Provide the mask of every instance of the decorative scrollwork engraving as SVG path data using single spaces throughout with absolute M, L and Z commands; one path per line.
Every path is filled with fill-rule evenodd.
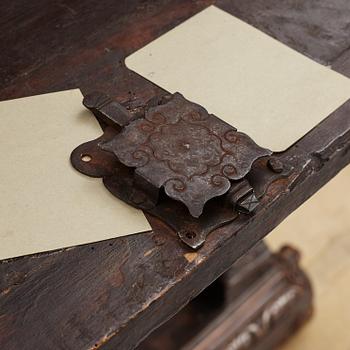
M 163 186 L 168 196 L 184 203 L 193 217 L 200 217 L 205 204 L 209 199 L 224 194 L 230 187 L 230 180 L 238 180 L 244 177 L 249 171 L 253 162 L 258 158 L 270 154 L 271 152 L 258 146 L 247 135 L 238 132 L 232 127 L 213 115 L 208 114 L 206 110 L 200 106 L 188 101 L 181 95 L 177 93 L 165 104 L 150 108 L 146 111 L 145 118 L 135 120 L 128 125 L 108 143 L 101 145 L 103 149 L 114 153 L 120 162 L 129 167 L 137 167 L 137 174 L 158 188 Z

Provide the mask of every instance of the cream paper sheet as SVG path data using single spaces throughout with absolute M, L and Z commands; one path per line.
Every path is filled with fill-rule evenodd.
M 172 93 L 178 91 L 188 99 L 198 103 L 225 121 L 248 134 L 260 145 L 275 151 L 285 150 L 350 98 L 350 80 L 326 67 L 315 62 L 213 5 L 206 9 L 149 44 L 127 58 L 126 65 L 131 69 Z
M 99 180 L 82 175 L 73 169 L 69 159 L 71 151 L 82 143 L 98 137 L 101 133 L 100 126 L 92 115 L 82 105 L 82 96 L 79 89 L 0 102 L 0 259 L 8 258 L 103 240 L 151 229 L 142 212 L 125 204 L 111 195 Z

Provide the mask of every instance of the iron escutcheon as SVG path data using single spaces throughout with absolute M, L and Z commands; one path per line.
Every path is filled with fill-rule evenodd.
M 93 177 L 102 177 L 105 185 L 109 191 L 122 200 L 157 217 L 173 229 L 184 243 L 194 249 L 198 249 L 204 242 L 208 234 L 217 228 L 236 219 L 239 212 L 246 213 L 253 212 L 259 202 L 254 190 L 247 178 L 254 162 L 270 156 L 272 152 L 259 146 L 248 136 L 208 112 L 202 107 L 187 100 L 178 93 L 153 99 L 145 105 L 141 116 L 133 117 L 124 106 L 102 94 L 95 93 L 84 98 L 84 105 L 92 111 L 104 130 L 103 135 L 98 139 L 82 144 L 72 152 L 71 162 L 78 171 Z M 272 173 L 277 172 L 267 168 L 263 170 Z M 89 162 L 83 158 L 88 155 Z

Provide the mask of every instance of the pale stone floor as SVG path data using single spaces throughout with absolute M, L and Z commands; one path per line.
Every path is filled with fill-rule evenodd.
M 314 304 L 315 308 L 313 317 L 295 336 L 282 347 L 283 350 L 350 350 L 350 165 L 330 182 L 308 201 L 289 217 L 268 236 L 267 241 L 270 246 L 275 249 L 286 243 L 293 245 L 302 252 L 302 265 L 312 280 L 315 296 Z

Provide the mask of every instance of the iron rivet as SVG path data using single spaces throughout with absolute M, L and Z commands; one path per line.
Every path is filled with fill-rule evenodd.
M 270 158 L 268 161 L 268 165 L 270 169 L 276 173 L 281 173 L 284 169 L 283 163 L 279 160 L 276 158 Z

